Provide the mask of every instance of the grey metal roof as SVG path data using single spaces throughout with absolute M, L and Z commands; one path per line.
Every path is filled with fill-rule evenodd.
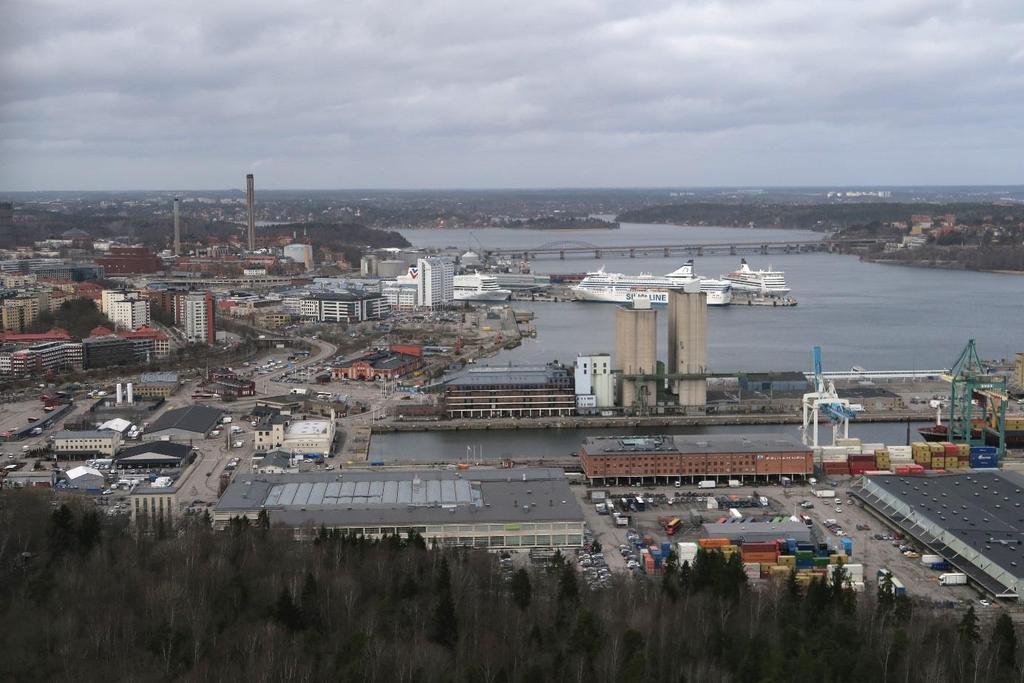
M 944 529 L 1018 579 L 1024 578 L 1024 475 L 1011 471 L 971 472 L 926 476 L 873 475 L 868 479 L 887 493 L 912 507 L 917 514 L 928 519 L 931 523 Z
M 179 376 L 177 372 L 148 372 L 139 374 L 139 384 L 154 383 L 177 383 L 179 380 Z
M 712 435 L 669 435 L 588 437 L 584 441 L 583 448 L 589 455 L 598 455 L 642 453 L 690 454 L 792 452 L 810 451 L 796 439 L 777 434 L 756 434 L 742 435 L 714 434 Z
M 162 441 L 155 441 L 123 448 L 118 451 L 116 458 L 118 460 L 140 456 L 155 455 L 172 457 L 183 459 L 188 455 L 191 448 L 189 445 Z
M 194 405 L 183 408 L 170 410 L 166 412 L 146 429 L 148 434 L 170 429 L 177 429 L 199 433 L 205 433 L 211 430 L 220 419 L 223 413 L 220 409 L 199 405 Z
M 572 376 L 571 369 L 566 367 L 538 366 L 520 366 L 498 367 L 485 366 L 471 369 L 468 373 L 448 382 L 448 386 L 458 387 L 464 386 L 501 385 L 525 385 L 548 384 L 558 380 L 564 381 Z
M 350 525 L 383 524 L 395 525 L 488 522 L 583 521 L 583 514 L 561 469 L 532 468 L 528 469 L 467 470 L 456 472 L 445 470 L 408 470 L 321 472 L 275 475 L 237 475 L 216 506 L 216 512 L 228 513 L 266 509 L 270 511 L 272 521 L 289 525 L 318 524 Z
M 112 438 L 116 432 L 109 430 L 82 430 L 80 431 L 67 430 L 56 433 L 55 439 L 67 439 L 102 438 Z
M 787 538 L 793 538 L 800 542 L 810 541 L 810 529 L 804 523 L 787 520 L 778 523 L 764 522 L 741 522 L 707 523 L 703 525 L 703 533 L 709 537 L 724 537 L 745 542 L 756 542 Z

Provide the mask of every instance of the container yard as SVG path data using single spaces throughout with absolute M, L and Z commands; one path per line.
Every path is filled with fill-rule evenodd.
M 592 489 L 573 487 L 582 501 L 588 527 L 602 546 L 609 569 L 656 576 L 662 570 L 671 550 L 679 562 L 695 560 L 698 549 L 716 550 L 728 556 L 739 555 L 752 586 L 769 586 L 772 581 L 785 580 L 794 569 L 801 587 L 818 577 L 829 578 L 839 565 L 844 566 L 853 590 L 877 590 L 876 571 L 884 568 L 896 574 L 908 597 L 943 606 L 978 600 L 978 585 L 941 577 L 958 571 L 927 556 L 936 554 L 885 524 L 855 501 L 844 483 L 827 489 L 795 484 L 708 490 L 696 486 Z M 601 513 L 595 501 L 606 507 Z M 835 500 L 843 501 L 837 512 Z

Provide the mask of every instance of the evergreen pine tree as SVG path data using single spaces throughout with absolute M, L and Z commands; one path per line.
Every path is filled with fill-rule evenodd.
M 563 563 L 559 579 L 558 599 L 559 603 L 569 602 L 574 603 L 578 601 L 578 586 L 576 572 L 572 565 L 568 563 Z
M 71 548 L 74 535 L 74 516 L 70 509 L 62 503 L 51 515 L 49 529 L 49 544 L 51 553 L 56 557 L 60 557 Z
M 511 588 L 512 600 L 520 610 L 524 610 L 529 606 L 532 599 L 532 587 L 529 575 L 526 569 L 520 568 L 512 575 Z
M 80 523 L 77 535 L 79 552 L 84 555 L 88 555 L 100 540 L 101 532 L 101 523 L 98 514 L 94 511 L 89 511 L 84 514 Z
M 992 637 L 993 645 L 998 648 L 999 666 L 1016 669 L 1016 633 L 1012 618 L 1004 611 L 996 620 Z
M 979 639 L 978 619 L 973 605 L 970 605 L 967 611 L 964 615 L 959 623 L 957 630 L 962 643 L 969 645 L 975 644 Z
M 458 623 L 450 590 L 446 590 L 441 593 L 433 613 L 429 636 L 431 640 L 452 650 L 458 639 Z

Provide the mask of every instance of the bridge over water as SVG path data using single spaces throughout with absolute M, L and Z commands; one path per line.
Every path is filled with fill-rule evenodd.
M 551 242 L 534 247 L 509 247 L 484 250 L 484 256 L 527 259 L 554 258 L 564 260 L 568 257 L 592 256 L 596 259 L 615 256 L 625 256 L 630 258 L 658 256 L 669 257 L 682 255 L 693 256 L 717 255 L 801 253 L 835 251 L 842 247 L 860 247 L 869 246 L 879 241 L 874 239 L 850 240 L 808 240 L 702 243 L 643 245 L 623 245 L 601 246 L 581 241 L 569 241 Z

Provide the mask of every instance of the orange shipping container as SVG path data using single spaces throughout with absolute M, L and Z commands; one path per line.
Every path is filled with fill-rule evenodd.
M 699 546 L 705 549 L 719 549 L 724 547 L 730 545 L 729 539 L 721 538 L 708 538 L 704 539 L 699 539 L 698 542 Z

